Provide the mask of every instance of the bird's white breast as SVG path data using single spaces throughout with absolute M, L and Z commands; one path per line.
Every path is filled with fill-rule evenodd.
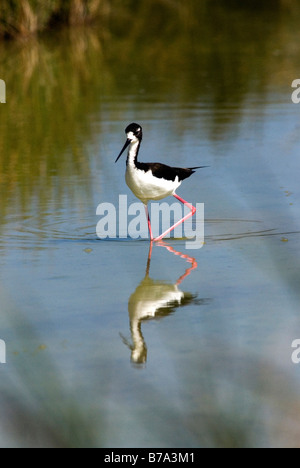
M 181 183 L 176 176 L 175 181 L 169 181 L 162 178 L 155 178 L 150 170 L 146 172 L 138 168 L 133 164 L 128 163 L 127 167 L 125 179 L 128 186 L 132 191 L 136 197 L 146 204 L 150 200 L 159 200 L 173 194 L 174 192 L 181 184 Z

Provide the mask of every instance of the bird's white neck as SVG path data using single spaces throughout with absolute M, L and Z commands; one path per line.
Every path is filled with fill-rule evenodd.
M 140 141 L 136 140 L 138 141 L 132 141 L 129 147 L 127 159 L 127 165 L 133 166 L 136 162 L 139 150 L 140 145 Z

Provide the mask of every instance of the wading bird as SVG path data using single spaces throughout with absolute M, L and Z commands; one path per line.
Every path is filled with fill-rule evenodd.
M 117 162 L 128 146 L 129 147 L 126 165 L 126 173 L 125 177 L 127 185 L 138 199 L 144 204 L 147 218 L 150 237 L 151 241 L 159 241 L 174 229 L 180 224 L 195 214 L 196 208 L 192 205 L 177 195 L 176 191 L 181 184 L 183 180 L 191 176 L 196 170 L 208 166 L 201 166 L 189 168 L 184 168 L 172 167 L 159 163 L 144 163 L 138 161 L 138 156 L 143 134 L 141 125 L 132 122 L 125 130 L 127 137 L 126 141 L 120 153 L 115 162 Z M 186 205 L 191 211 L 162 234 L 154 239 L 152 231 L 148 207 L 149 200 L 159 200 L 172 195 L 182 203 Z

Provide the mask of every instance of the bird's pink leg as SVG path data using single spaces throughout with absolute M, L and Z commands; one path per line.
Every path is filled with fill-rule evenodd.
M 173 230 L 179 225 L 184 222 L 195 214 L 196 210 L 196 208 L 192 205 L 186 201 L 184 200 L 175 193 L 172 195 L 182 203 L 186 205 L 192 211 L 185 216 L 168 229 L 162 234 L 158 237 L 153 240 L 155 241 L 159 241 L 163 238 Z
M 151 225 L 149 213 L 148 208 L 148 207 L 145 203 L 144 207 L 145 205 L 145 210 L 147 218 L 148 223 L 148 227 L 150 236 L 150 240 L 153 241 L 153 235 Z

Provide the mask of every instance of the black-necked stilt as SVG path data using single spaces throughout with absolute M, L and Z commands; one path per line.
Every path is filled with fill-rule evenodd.
M 126 183 L 137 198 L 141 200 L 145 207 L 151 241 L 159 241 L 180 224 L 195 214 L 196 208 L 176 194 L 176 190 L 181 184 L 183 180 L 189 177 L 198 169 L 207 166 L 201 166 L 189 168 L 182 168 L 172 167 L 159 163 L 143 163 L 138 161 L 138 155 L 142 139 L 142 128 L 139 124 L 131 123 L 125 130 L 127 137 L 125 144 L 116 160 L 116 163 L 128 146 L 129 147 L 126 165 Z M 190 208 L 191 212 L 176 223 L 158 237 L 154 239 L 153 237 L 148 209 L 148 202 L 151 200 L 159 200 L 172 195 L 182 203 L 186 205 Z

